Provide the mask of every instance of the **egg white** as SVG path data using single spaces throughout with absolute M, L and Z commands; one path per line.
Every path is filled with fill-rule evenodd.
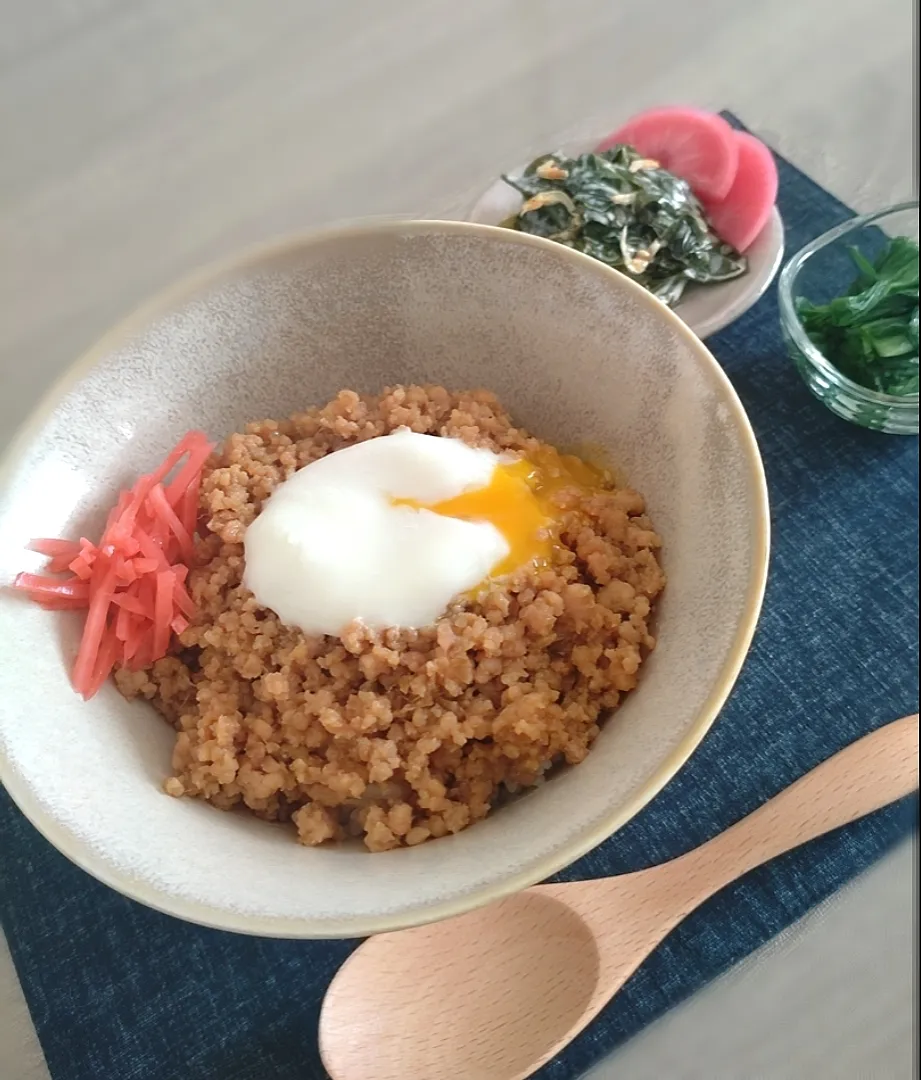
M 454 597 L 477 586 L 510 551 L 504 536 L 489 522 L 464 521 L 427 510 L 393 504 L 401 498 L 430 505 L 488 485 L 500 457 L 487 450 L 473 448 L 460 441 L 403 430 L 346 447 L 300 469 L 276 489 L 244 536 L 244 585 L 251 590 L 259 604 L 274 611 L 284 623 L 311 634 L 337 634 L 356 620 L 372 629 L 425 627 L 434 623 Z

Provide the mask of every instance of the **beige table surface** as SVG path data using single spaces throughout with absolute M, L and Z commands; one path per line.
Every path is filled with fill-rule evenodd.
M 106 327 L 152 292 L 205 261 L 280 232 L 368 214 L 449 215 L 501 168 L 553 144 L 557 135 L 588 115 L 622 117 L 637 108 L 673 99 L 729 108 L 824 185 L 860 209 L 872 209 L 917 191 L 912 172 L 912 0 L 661 0 L 650 4 L 605 0 L 80 0 L 0 0 L 0 447 L 57 374 Z M 593 1074 L 593 1080 L 807 1078 L 900 1080 L 911 1075 L 912 851 L 907 844 L 825 911 L 643 1034 Z M 47 1075 L 7 952 L 0 946 L 0 1080 L 45 1080 Z

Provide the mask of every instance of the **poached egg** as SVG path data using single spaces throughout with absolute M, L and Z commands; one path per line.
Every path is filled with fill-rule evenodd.
M 401 430 L 349 446 L 302 467 L 276 489 L 246 531 L 244 581 L 260 605 L 273 610 L 283 622 L 310 634 L 339 634 L 349 624 L 358 621 L 372 629 L 419 628 L 433 624 L 455 598 L 526 566 L 546 563 L 552 554 L 559 511 L 552 496 L 565 486 L 596 489 L 603 485 L 604 474 L 593 466 L 546 448 L 531 460 L 472 447 L 457 439 Z

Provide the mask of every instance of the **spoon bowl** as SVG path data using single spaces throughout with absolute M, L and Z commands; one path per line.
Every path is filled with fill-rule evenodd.
M 333 1080 L 420 1080 L 461 1075 L 467 1080 L 523 1080 L 558 1052 L 595 1017 L 649 954 L 684 917 L 721 888 L 774 857 L 911 793 L 918 788 L 919 721 L 916 713 L 881 728 L 845 748 L 726 831 L 695 850 L 658 867 L 596 881 L 538 886 L 482 909 L 439 923 L 371 938 L 355 951 L 333 980 L 321 1009 L 319 1036 L 322 1059 Z
M 435 1076 L 461 1074 L 442 1072 L 447 1062 L 464 1063 L 464 1080 L 494 1076 L 497 1054 L 501 1054 L 502 1075 L 527 1075 L 537 1053 L 548 1058 L 578 1024 L 599 988 L 601 964 L 594 933 L 588 922 L 570 905 L 541 890 L 527 890 L 492 905 L 443 922 L 372 938 L 343 965 L 324 1001 L 324 1017 L 347 1015 L 351 1039 L 324 1039 L 323 1060 L 332 1076 L 406 1080 L 431 1080 Z M 376 1046 L 374 1071 L 356 1071 L 354 1049 L 360 1044 Z M 448 937 L 461 949 L 456 966 L 444 952 Z M 406 1060 L 403 1038 L 412 1043 L 412 1061 Z

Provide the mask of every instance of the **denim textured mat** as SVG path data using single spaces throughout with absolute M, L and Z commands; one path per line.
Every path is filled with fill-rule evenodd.
M 714 727 L 686 767 L 636 819 L 559 877 L 576 880 L 637 869 L 679 854 L 721 830 L 849 742 L 886 722 L 918 709 L 918 439 L 868 433 L 836 418 L 809 395 L 783 349 L 774 288 L 753 310 L 709 342 L 748 409 L 761 446 L 771 494 L 774 536 L 771 574 L 759 631 L 738 685 Z M 267 941 L 202 929 L 146 909 L 92 880 L 46 843 L 0 790 L 0 914 L 53 1080 L 323 1080 L 315 1034 L 320 1003 L 329 979 L 356 943 Z M 918 824 L 916 796 L 752 872 L 692 915 L 641 968 L 588 1031 L 538 1075 L 544 1080 L 573 1080 L 621 1042 L 772 937 L 861 871 Z M 852 212 L 785 161 L 779 161 L 781 209 L 790 253 Z M 461 1062 L 453 1076 L 465 1080 Z

